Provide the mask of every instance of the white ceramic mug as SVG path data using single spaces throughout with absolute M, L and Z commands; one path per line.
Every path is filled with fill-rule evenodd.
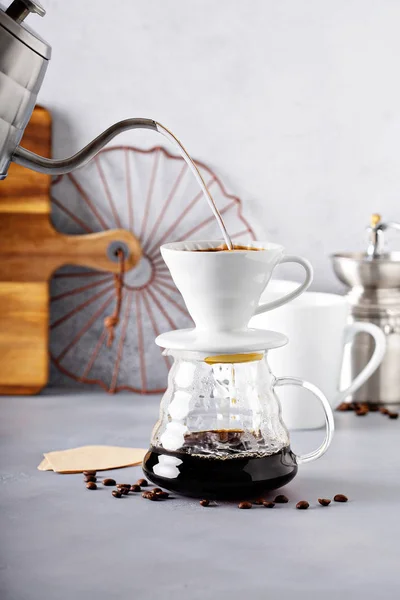
M 252 316 L 274 309 L 294 299 L 304 292 L 311 283 L 313 271 L 309 262 L 301 257 L 285 255 L 283 246 L 266 242 L 250 242 L 248 246 L 259 248 L 259 251 L 245 250 L 237 250 L 230 252 L 195 252 L 194 250 L 219 247 L 221 240 L 212 241 L 188 241 L 169 243 L 161 246 L 161 254 L 170 271 L 171 275 L 185 302 L 198 330 L 208 331 L 223 330 L 241 330 L 246 329 Z M 305 281 L 283 296 L 274 298 L 269 302 L 259 305 L 259 300 L 271 277 L 274 268 L 281 263 L 296 262 L 305 269 Z
M 348 303 L 344 297 L 334 294 L 308 292 L 293 302 L 270 313 L 257 316 L 251 320 L 250 325 L 255 328 L 270 329 L 284 333 L 289 339 L 288 345 L 269 352 L 269 360 L 272 371 L 278 376 L 283 376 L 287 373 L 312 381 L 324 392 L 330 402 L 331 406 L 335 407 L 360 387 L 373 373 L 378 367 L 383 359 L 386 347 L 385 334 L 375 325 L 363 322 L 347 323 L 350 311 Z M 283 420 L 289 429 L 305 429 L 322 427 L 324 423 L 324 416 L 318 404 L 312 399 L 304 401 L 297 388 L 283 390 L 281 395 Z M 343 360 L 344 348 L 358 332 L 366 332 L 375 339 L 375 350 L 369 362 L 346 389 L 338 389 Z M 279 297 L 282 292 L 290 291 L 296 284 L 292 282 L 271 281 L 265 295 L 265 299 L 273 299 Z

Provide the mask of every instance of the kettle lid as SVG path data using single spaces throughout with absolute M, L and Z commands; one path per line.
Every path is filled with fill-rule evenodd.
M 26 17 L 31 13 L 37 14 L 42 17 L 46 14 L 44 9 L 38 0 L 14 0 L 6 10 L 0 3 L 0 26 L 8 30 L 11 34 L 48 61 L 51 56 L 51 46 L 36 33 L 23 22 Z

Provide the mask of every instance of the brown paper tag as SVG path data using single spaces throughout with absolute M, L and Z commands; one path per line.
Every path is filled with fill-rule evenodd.
M 94 470 L 98 471 L 137 465 L 141 464 L 147 451 L 144 449 L 107 446 L 85 446 L 61 451 L 55 451 L 43 454 L 51 469 L 59 473 L 78 473 L 87 470 Z M 44 460 L 38 468 L 45 470 Z

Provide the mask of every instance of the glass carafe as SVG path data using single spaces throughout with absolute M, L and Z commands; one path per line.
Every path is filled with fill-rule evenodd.
M 285 485 L 297 474 L 298 464 L 319 458 L 329 446 L 334 428 L 333 415 L 327 400 L 320 390 L 313 385 L 300 379 L 290 377 L 276 378 L 272 375 L 267 360 L 267 352 L 216 355 L 208 356 L 203 352 L 165 351 L 175 359 L 169 374 L 168 387 L 161 401 L 160 415 L 152 433 L 151 446 L 144 459 L 143 468 L 148 478 L 161 487 L 186 495 L 209 498 L 248 497 Z M 281 410 L 276 388 L 283 385 L 301 386 L 311 391 L 322 402 L 326 424 L 326 438 L 316 451 L 297 457 L 291 449 L 289 435 L 281 417 Z

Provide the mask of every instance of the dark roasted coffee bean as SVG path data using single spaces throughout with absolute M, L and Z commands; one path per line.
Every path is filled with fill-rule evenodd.
M 363 410 L 362 409 L 360 410 L 355 411 L 355 414 L 358 416 L 365 416 L 367 415 L 369 411 Z
M 252 503 L 248 501 L 242 501 L 238 504 L 238 508 L 241 509 L 251 509 L 252 507 Z
M 303 510 L 307 509 L 309 508 L 309 504 L 308 502 L 303 500 L 304 501 L 299 501 L 296 505 L 296 509 Z
M 169 493 L 165 491 L 161 491 L 156 493 L 157 498 L 162 499 L 168 499 L 169 497 Z
M 256 505 L 263 505 L 264 501 L 264 499 L 263 498 L 259 498 L 255 500 L 254 500 L 253 504 Z
M 89 482 L 86 484 L 86 488 L 90 490 L 97 490 L 97 486 L 95 482 Z
M 377 412 L 379 409 L 379 405 L 376 403 L 369 403 L 369 411 L 372 412 Z
M 157 495 L 154 493 L 150 491 L 145 491 L 144 493 L 143 491 L 142 497 L 146 499 L 153 500 L 158 500 Z
M 159 499 L 158 495 L 152 492 L 149 492 L 147 498 L 148 499 L 152 501 L 158 501 Z
M 130 486 L 129 488 L 125 487 L 121 487 L 123 488 L 117 488 L 117 490 L 121 492 L 124 495 L 128 495 L 130 491 Z
M 114 479 L 110 478 L 107 478 L 102 481 L 102 482 L 104 486 L 114 486 L 116 485 L 116 481 Z
M 204 507 L 208 507 L 210 503 L 211 502 L 207 499 L 203 499 L 199 501 L 200 505 Z
M 389 412 L 388 416 L 389 416 L 390 419 L 398 419 L 399 415 L 399 413 L 395 412 Z
M 85 476 L 85 482 L 95 482 L 97 481 L 97 477 L 92 475 L 90 476 Z
M 288 503 L 289 501 L 289 499 L 284 495 L 279 495 L 275 497 L 274 502 L 277 503 Z
M 275 504 L 274 502 L 264 501 L 263 504 L 264 507 L 267 508 L 272 508 L 276 505 Z
M 156 487 L 152 489 L 151 492 L 155 493 L 162 492 L 162 489 L 158 487 Z
M 112 496 L 114 496 L 116 498 L 121 498 L 122 494 L 121 492 L 117 490 L 113 490 L 112 492 Z
M 131 484 L 130 491 L 133 492 L 139 492 L 141 491 L 141 487 L 137 484 L 133 484 L 132 486 Z
M 348 499 L 345 495 L 341 494 L 338 494 L 334 496 L 334 501 L 337 502 L 341 502 L 343 503 L 348 501 Z
M 139 486 L 144 487 L 148 485 L 148 483 L 146 479 L 142 478 L 143 479 L 140 479 L 136 482 Z
M 343 412 L 347 411 L 352 410 L 352 409 L 349 403 L 345 402 L 343 402 L 337 406 L 336 409 L 337 411 L 341 411 Z
M 330 499 L 320 498 L 319 497 L 318 501 L 320 505 L 324 506 L 328 506 L 331 502 L 331 500 Z
M 381 414 L 386 415 L 388 415 L 390 411 L 385 407 L 381 407 L 379 410 Z
M 117 489 L 126 489 L 130 490 L 131 484 L 123 483 L 119 483 L 116 485 Z
M 85 470 L 84 472 L 83 470 L 83 475 L 86 476 L 94 476 L 96 475 L 96 471 L 94 470 Z

